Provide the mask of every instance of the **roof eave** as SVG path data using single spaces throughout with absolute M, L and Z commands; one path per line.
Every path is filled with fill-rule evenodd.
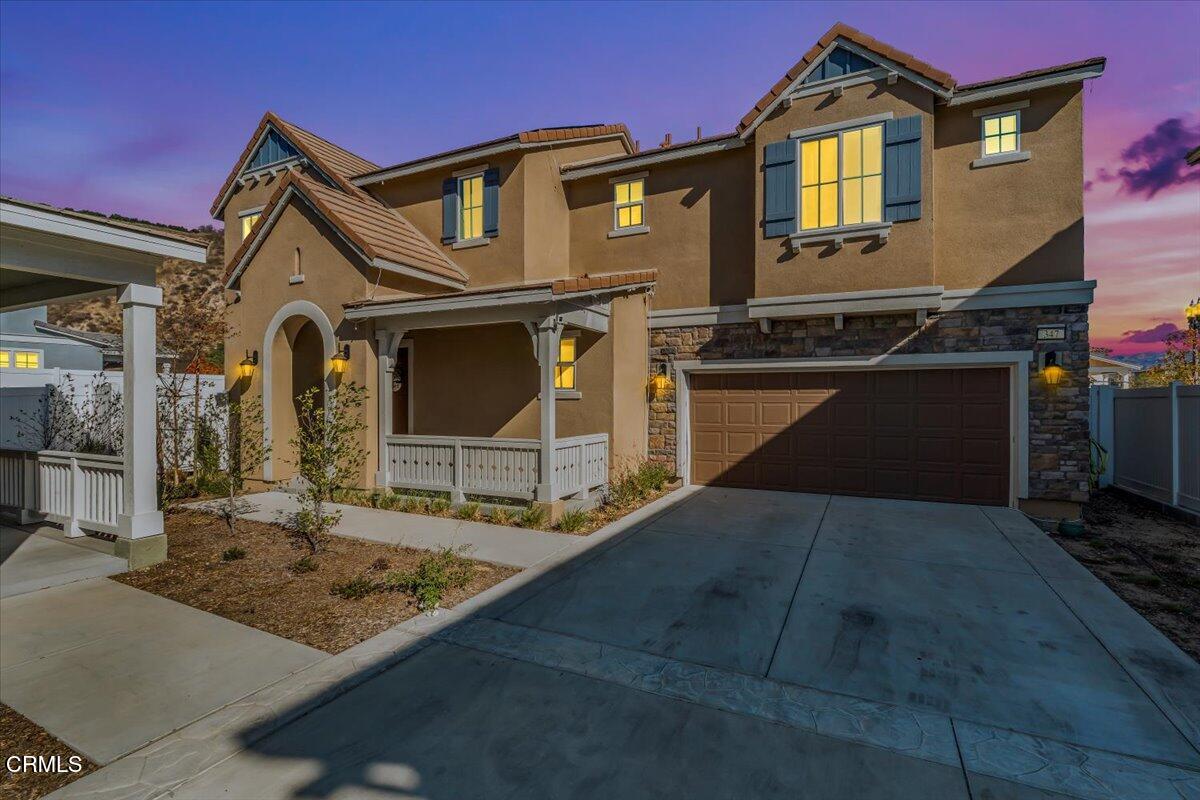
M 695 157 L 742 147 L 747 142 L 734 132 L 725 137 L 691 145 L 684 145 L 661 151 L 628 156 L 613 161 L 590 165 L 586 162 L 575 162 L 578 166 L 570 164 L 564 165 L 560 170 L 562 181 L 569 181 L 599 175 L 617 173 L 671 161 Z
M 1104 72 L 1107 62 L 1102 60 L 1098 63 L 1086 64 L 1059 71 L 1052 71 L 1045 74 L 988 85 L 982 86 L 977 89 L 969 88 L 957 92 L 946 102 L 946 106 L 956 106 L 979 102 L 1071 83 L 1082 82 L 1100 77 Z

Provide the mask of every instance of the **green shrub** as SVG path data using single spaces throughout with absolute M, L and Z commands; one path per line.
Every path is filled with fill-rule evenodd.
M 449 500 L 445 498 L 440 497 L 435 499 L 427 505 L 430 513 L 438 515 L 446 514 L 451 509 L 451 504 Z
M 608 497 L 608 502 L 620 508 L 645 500 L 652 494 L 662 490 L 672 477 L 670 470 L 661 462 L 647 460 L 639 462 L 636 466 L 622 470 L 610 481 Z
M 480 508 L 478 503 L 472 502 L 468 502 L 460 506 L 455 510 L 454 515 L 458 518 L 464 520 L 477 520 L 480 516 Z
M 556 526 L 558 530 L 568 533 L 572 533 L 580 530 L 587 525 L 590 519 L 590 515 L 587 511 L 580 509 L 572 509 L 563 513 Z
M 453 549 L 447 548 L 424 556 L 413 571 L 390 573 L 385 580 L 386 586 L 391 589 L 408 592 L 416 599 L 419 608 L 424 611 L 431 611 L 438 608 L 446 593 L 454 589 L 462 588 L 469 584 L 474 573 L 472 562 Z
M 638 483 L 647 494 L 662 490 L 672 477 L 671 472 L 664 462 L 646 460 L 640 463 L 635 472 Z
M 381 589 L 381 585 L 365 576 L 360 575 L 345 582 L 331 586 L 331 593 L 344 599 L 351 600 L 361 599 Z
M 295 574 L 303 574 L 312 572 L 318 570 L 318 562 L 311 555 L 306 555 L 293 562 L 290 566 L 290 570 Z
M 491 509 L 488 517 L 488 521 L 493 524 L 505 526 L 510 525 L 512 521 L 511 513 L 503 506 L 496 506 Z
M 246 557 L 246 551 L 244 548 L 235 545 L 224 550 L 221 555 L 222 560 L 228 562 L 243 559 Z
M 540 528 L 544 526 L 546 522 L 546 513 L 543 506 L 531 505 L 522 510 L 517 519 L 517 524 L 525 528 Z

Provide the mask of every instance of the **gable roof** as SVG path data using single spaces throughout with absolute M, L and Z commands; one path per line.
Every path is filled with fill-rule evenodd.
M 468 276 L 435 245 L 400 214 L 376 201 L 363 191 L 352 186 L 347 191 L 331 188 L 300 173 L 288 172 L 264 208 L 259 219 L 230 261 L 225 278 L 227 288 L 239 276 L 271 229 L 289 198 L 298 193 L 307 202 L 357 250 L 370 265 L 460 288 L 468 282 Z
M 632 140 L 627 127 L 622 123 L 554 127 L 533 129 L 419 158 L 364 172 L 355 176 L 353 180 L 356 185 L 379 182 L 394 177 L 458 163 L 512 150 L 572 140 L 615 137 L 620 138 L 627 152 L 633 152 Z
M 210 209 L 210 214 L 215 218 L 221 213 L 231 194 L 235 182 L 252 156 L 269 128 L 273 127 L 297 148 L 323 173 L 336 183 L 346 189 L 350 190 L 349 176 L 378 169 L 378 165 L 352 153 L 305 129 L 281 119 L 274 112 L 267 111 L 217 194 Z
M 938 69 L 908 53 L 895 48 L 839 21 L 829 29 L 780 80 L 776 82 L 742 118 L 737 125 L 737 132 L 744 135 L 756 122 L 808 68 L 817 62 L 825 51 L 840 38 L 889 60 L 949 91 L 955 87 L 956 81 L 949 73 Z

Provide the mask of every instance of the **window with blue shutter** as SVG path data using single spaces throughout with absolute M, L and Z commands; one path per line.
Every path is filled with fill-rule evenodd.
M 764 228 L 766 237 L 789 236 L 797 231 L 796 206 L 797 201 L 796 142 L 791 139 L 767 144 L 764 149 Z
M 912 116 L 886 121 L 884 132 L 884 219 L 892 222 L 919 219 L 921 214 L 921 116 Z
M 442 204 L 443 220 L 442 242 L 448 244 L 456 241 L 458 233 L 457 221 L 458 209 L 458 181 L 455 177 L 443 180 L 443 200 Z
M 498 237 L 499 227 L 499 192 L 500 184 L 498 168 L 492 168 L 485 171 L 483 175 L 483 182 L 484 186 L 483 199 L 484 204 L 483 217 L 484 237 Z

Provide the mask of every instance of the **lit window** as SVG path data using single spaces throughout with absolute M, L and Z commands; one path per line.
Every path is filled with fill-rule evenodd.
M 261 212 L 255 212 L 241 217 L 241 225 L 242 239 L 245 240 L 248 236 L 256 223 L 261 216 Z
M 577 338 L 564 338 L 560 340 L 559 357 L 555 369 L 555 389 L 574 390 L 576 386 L 576 372 Z
M 800 197 L 801 229 L 809 230 L 882 221 L 882 126 L 875 125 L 800 143 L 801 174 Z
M 40 366 L 40 351 L 18 351 L 14 351 L 14 364 L 17 369 L 38 369 Z
M 644 226 L 644 178 L 630 180 L 614 183 L 614 197 L 615 217 L 614 224 L 616 229 Z
M 0 351 L 0 368 L 7 368 L 11 367 L 11 356 L 9 351 Z
M 1019 111 L 1014 111 L 983 117 L 982 121 L 983 131 L 983 155 L 988 156 L 1016 152 L 1019 148 Z
M 483 191 L 483 175 L 475 175 L 459 179 L 460 214 L 459 221 L 459 240 L 469 240 L 483 237 L 483 210 L 484 206 Z

